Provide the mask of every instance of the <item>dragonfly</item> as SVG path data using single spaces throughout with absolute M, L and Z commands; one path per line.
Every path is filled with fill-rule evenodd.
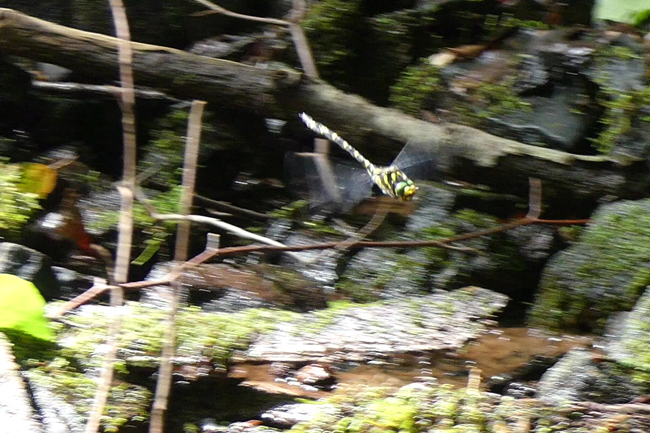
M 379 166 L 372 163 L 344 139 L 326 126 L 316 121 L 310 116 L 303 112 L 299 116 L 305 125 L 314 132 L 335 143 L 362 165 L 366 172 L 348 166 L 336 165 L 335 181 L 340 193 L 339 199 L 342 203 L 341 210 L 345 210 L 371 194 L 373 183 L 383 194 L 401 201 L 411 201 L 419 189 L 415 183 L 402 169 L 408 167 L 410 173 L 415 166 L 428 170 L 431 165 L 431 156 L 422 151 L 418 152 L 409 142 L 389 166 Z M 331 199 L 332 194 L 323 194 Z

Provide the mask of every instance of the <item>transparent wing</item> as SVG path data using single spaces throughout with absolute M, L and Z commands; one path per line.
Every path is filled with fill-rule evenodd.
M 372 194 L 372 181 L 364 169 L 343 164 L 329 164 L 323 155 L 311 153 L 286 153 L 285 158 L 285 170 L 291 188 L 303 197 L 309 199 L 311 207 L 329 212 L 340 213 L 348 210 L 364 198 Z
M 441 162 L 436 150 L 428 145 L 427 143 L 414 141 L 409 141 L 397 156 L 391 165 L 397 166 L 408 176 L 413 180 L 439 180 L 440 176 L 439 163 Z
M 337 213 L 345 212 L 362 200 L 372 194 L 372 182 L 366 171 L 362 168 L 341 163 L 329 164 L 324 155 L 313 153 L 286 153 L 285 158 L 285 169 L 291 188 L 309 200 L 311 208 Z

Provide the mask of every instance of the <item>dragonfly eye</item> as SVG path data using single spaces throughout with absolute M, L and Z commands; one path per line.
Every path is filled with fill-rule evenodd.
M 411 181 L 400 181 L 395 186 L 395 190 L 397 197 L 404 201 L 410 201 L 418 189 L 416 185 Z

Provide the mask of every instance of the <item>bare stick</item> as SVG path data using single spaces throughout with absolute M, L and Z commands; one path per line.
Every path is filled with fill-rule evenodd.
M 218 13 L 235 18 L 281 26 L 288 28 L 291 34 L 296 50 L 297 54 L 305 75 L 314 78 L 318 78 L 318 74 L 311 50 L 303 31 L 298 22 L 304 14 L 305 5 L 303 0 L 294 0 L 291 21 L 287 21 L 278 19 L 260 17 L 236 13 L 226 9 L 207 0 L 193 0 L 211 10 L 193 14 L 196 16 Z
M 271 245 L 258 245 L 223 248 L 219 250 L 206 250 L 182 265 L 179 269 L 169 273 L 160 279 L 144 281 L 124 283 L 119 286 L 126 290 L 135 290 L 160 285 L 168 284 L 178 278 L 184 270 L 190 269 L 215 257 L 223 257 L 256 252 L 295 252 L 336 248 L 340 246 L 341 242 L 329 242 L 320 244 L 275 246 Z M 493 228 L 438 240 L 420 241 L 399 241 L 381 242 L 359 241 L 354 244 L 353 248 L 407 248 L 438 247 L 472 254 L 477 251 L 473 248 L 449 245 L 449 243 L 461 241 L 497 233 L 528 225 L 542 224 L 555 225 L 582 225 L 588 223 L 589 219 L 565 220 L 551 220 L 528 218 L 518 220 Z M 55 318 L 80 305 L 79 299 L 88 300 L 85 293 L 70 301 L 50 317 Z M 108 286 L 103 290 L 94 292 L 95 296 L 112 287 Z
M 536 216 L 541 212 L 542 188 L 541 180 L 532 178 L 530 181 L 531 189 L 529 197 L 529 211 L 526 217 L 494 228 L 477 231 L 438 240 L 377 242 L 359 241 L 345 247 L 361 248 L 402 248 L 437 247 L 469 253 L 476 253 L 475 249 L 448 244 L 494 234 L 523 226 L 539 224 L 556 225 L 580 225 L 588 223 L 589 219 L 567 220 L 551 220 L 541 219 Z M 219 250 L 213 249 L 207 249 L 160 279 L 154 280 L 126 283 L 119 285 L 124 289 L 140 289 L 157 285 L 169 284 L 180 276 L 183 270 L 190 269 L 216 256 L 220 257 L 253 252 L 286 251 L 302 251 L 341 248 L 342 242 L 330 242 L 321 244 L 274 246 L 248 246 L 224 248 Z M 89 299 L 91 290 L 93 295 L 97 295 L 110 287 L 106 287 L 100 290 L 94 287 L 70 301 L 55 313 L 51 314 L 51 318 L 57 318 Z M 375 226 L 371 220 L 370 227 Z
M 530 188 L 529 193 L 529 207 L 527 217 L 530 218 L 538 219 L 541 213 L 542 193 L 542 184 L 540 179 L 534 178 L 530 178 L 529 181 Z
M 228 10 L 209 1 L 205 0 L 193 0 L 211 10 L 209 11 L 200 12 L 193 15 L 198 16 L 210 14 L 217 13 L 236 18 L 276 25 L 287 26 L 291 23 L 283 20 L 253 16 L 241 14 L 234 12 Z
M 173 360 L 176 341 L 176 316 L 178 308 L 181 285 L 177 280 L 171 283 L 170 298 L 170 308 L 165 331 L 161 356 L 161 361 L 151 416 L 150 433 L 162 433 L 164 428 L 164 417 L 170 393 L 172 381 Z M 203 113 L 206 102 L 194 100 L 188 121 L 188 130 L 184 161 L 181 202 L 181 214 L 186 215 L 190 213 L 196 177 L 196 171 Z M 175 255 L 175 262 L 180 263 L 186 260 L 189 241 L 190 227 L 190 222 L 186 220 L 178 222 Z
M 301 26 L 298 24 L 305 14 L 305 4 L 304 0 L 293 0 L 291 23 L 289 23 L 289 28 L 297 54 L 305 75 L 315 79 L 319 79 L 318 71 L 310 48 L 307 39 Z
M 127 18 L 122 0 L 109 0 L 117 37 L 119 41 L 118 52 L 120 77 L 122 90 L 121 95 L 122 121 L 124 145 L 123 184 L 119 189 L 121 194 L 121 204 L 117 252 L 116 257 L 114 278 L 117 283 L 127 282 L 133 229 L 133 191 L 135 184 L 136 150 L 135 122 L 134 107 L 135 103 L 133 71 L 132 66 L 132 48 L 130 44 L 130 36 Z M 113 370 L 117 352 L 119 331 L 121 327 L 121 308 L 123 301 L 123 288 L 114 285 L 111 289 L 111 305 L 114 309 L 115 315 L 109 327 L 109 335 L 107 341 L 109 348 L 105 356 L 103 368 L 101 372 L 98 387 L 85 429 L 85 433 L 94 433 L 98 431 L 113 377 Z
M 84 84 L 73 82 L 48 82 L 36 80 L 32 82 L 32 87 L 36 88 L 41 91 L 53 94 L 78 94 L 74 96 L 86 96 L 90 95 L 115 97 L 121 95 L 121 88 L 107 85 L 100 85 Z M 145 89 L 137 89 L 134 94 L 139 98 L 157 100 L 165 100 L 173 102 L 180 102 L 181 100 L 170 96 L 160 91 Z
M 167 214 L 159 214 L 141 190 L 136 189 L 135 195 L 138 200 L 145 208 L 152 218 L 160 220 L 182 220 L 205 224 L 212 225 L 221 229 L 225 230 L 243 238 L 249 239 L 263 243 L 276 246 L 285 246 L 281 243 L 273 240 L 242 229 L 238 227 L 215 218 L 205 216 L 197 215 Z M 288 254 L 292 257 L 300 262 L 304 262 L 304 259 L 295 254 Z

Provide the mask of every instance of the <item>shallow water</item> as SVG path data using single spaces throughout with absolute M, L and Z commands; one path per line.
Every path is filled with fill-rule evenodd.
M 458 353 L 403 354 L 392 358 L 388 361 L 379 361 L 367 364 L 348 363 L 343 365 L 331 365 L 330 370 L 337 384 L 332 391 L 326 391 L 300 385 L 295 381 L 276 378 L 270 372 L 270 364 L 241 363 L 233 367 L 231 376 L 244 379 L 241 385 L 276 394 L 284 394 L 298 397 L 313 398 L 320 398 L 336 392 L 336 388 L 347 385 L 385 386 L 397 388 L 415 381 L 424 376 L 435 377 L 439 383 L 450 384 L 457 388 L 466 387 L 470 369 L 477 368 L 481 371 L 483 389 L 487 389 L 489 379 L 496 376 L 511 375 L 516 376 L 517 372 L 527 367 L 533 359 L 540 357 L 551 358 L 559 357 L 574 347 L 591 345 L 591 338 L 582 336 L 550 336 L 529 328 L 512 327 L 510 328 L 495 328 L 487 334 L 470 343 Z

